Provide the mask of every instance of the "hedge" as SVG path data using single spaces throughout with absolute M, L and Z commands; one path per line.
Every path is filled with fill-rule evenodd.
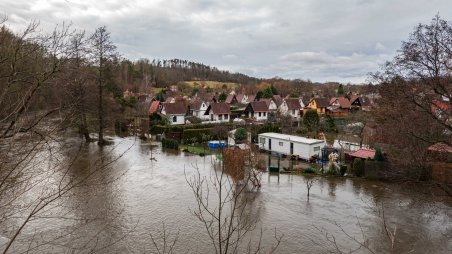
M 196 142 L 204 142 L 209 141 L 209 139 L 212 128 L 204 128 L 200 129 L 187 129 L 183 130 L 183 143 L 185 144 L 189 144 L 193 142 L 193 139 L 196 139 Z
M 150 127 L 150 133 L 153 134 L 160 134 L 170 132 L 184 132 L 184 130 L 190 129 L 205 129 L 212 128 L 218 125 L 220 125 L 228 127 L 228 129 L 231 129 L 233 125 L 230 123 L 220 123 L 222 124 L 216 123 L 209 123 L 205 124 L 201 124 L 183 125 L 174 126 L 168 125 L 169 126 L 163 125 L 154 125 Z

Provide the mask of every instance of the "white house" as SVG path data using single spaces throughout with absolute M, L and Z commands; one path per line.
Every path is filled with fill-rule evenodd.
M 315 155 L 321 158 L 321 149 L 326 146 L 326 142 L 323 140 L 312 139 L 296 136 L 284 134 L 274 133 L 262 133 L 258 135 L 258 144 L 260 149 L 286 155 L 293 155 L 298 156 L 303 159 L 308 160 Z
M 197 117 L 203 120 L 208 120 L 209 118 L 209 116 L 204 114 L 207 110 L 208 106 L 206 102 L 198 100 L 191 102 L 190 109 L 191 111 L 193 116 Z
M 264 101 L 267 105 L 268 109 L 271 111 L 276 111 L 278 109 L 277 105 L 273 99 L 267 98 L 269 99 L 261 99 L 258 101 Z
M 208 117 L 209 121 L 214 122 L 229 122 L 230 118 L 230 112 L 229 105 L 225 103 L 211 103 L 208 107 L 205 113 Z
M 183 103 L 179 102 L 174 102 L 176 103 L 163 103 L 161 111 L 161 114 L 165 115 L 168 119 L 171 125 L 178 125 L 185 124 L 185 121 L 186 109 Z
M 246 108 L 245 107 L 244 114 L 249 118 L 258 121 L 264 121 L 268 120 L 268 116 L 270 112 L 266 103 L 267 102 L 261 101 L 255 101 L 248 103 L 248 104 Z
M 289 115 L 293 117 L 294 118 L 299 119 L 301 115 L 300 113 L 303 108 L 302 105 L 303 103 L 301 99 L 293 98 L 284 98 L 279 108 L 280 113 L 284 115 Z

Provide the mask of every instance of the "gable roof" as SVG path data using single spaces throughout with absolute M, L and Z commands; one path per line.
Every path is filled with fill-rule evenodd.
M 226 103 L 228 104 L 235 103 L 238 101 L 236 96 L 233 94 L 229 94 L 226 99 L 225 102 Z
M 330 101 L 330 105 L 334 103 L 336 101 L 338 101 L 339 105 L 340 108 L 345 109 L 350 109 L 351 107 L 350 101 L 347 98 L 343 97 L 332 97 Z
M 272 97 L 274 101 L 278 108 L 282 103 L 282 99 L 280 95 L 273 95 Z
M 236 95 L 236 98 L 238 103 L 242 103 L 243 100 L 246 95 L 244 94 L 240 94 Z
M 288 110 L 300 110 L 302 108 L 300 103 L 299 99 L 295 98 L 287 98 L 286 100 L 285 98 L 286 105 L 287 103 Z
M 193 100 L 192 102 L 191 100 L 190 107 L 193 110 L 199 110 L 201 108 L 203 101 L 199 100 Z
M 208 108 L 206 112 L 206 115 L 211 110 L 213 114 L 230 114 L 230 112 L 229 105 L 225 103 L 211 103 Z
M 248 98 L 247 102 L 251 102 L 255 101 L 256 96 L 254 95 L 249 95 Z
M 267 103 L 264 101 L 252 101 L 254 102 L 250 102 L 249 104 L 252 108 L 254 112 L 267 112 L 269 111 Z
M 325 108 L 329 106 L 329 103 L 327 99 L 321 98 L 312 98 L 314 99 L 311 99 L 315 101 L 318 108 Z
M 160 101 L 156 100 L 157 101 L 152 101 L 148 110 L 149 115 L 150 114 L 154 113 L 159 112 L 160 108 Z
M 181 102 L 177 102 L 173 103 L 163 103 L 163 107 L 166 114 L 167 115 L 175 115 L 186 114 L 186 109 L 183 103 Z

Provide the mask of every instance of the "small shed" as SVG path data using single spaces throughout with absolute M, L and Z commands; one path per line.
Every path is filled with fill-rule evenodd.
M 353 158 L 357 158 L 366 159 L 371 158 L 369 159 L 374 159 L 376 150 L 371 149 L 362 148 L 354 152 L 350 153 L 348 153 L 348 157 L 349 156 Z
M 292 155 L 297 156 L 302 159 L 309 160 L 312 156 L 316 156 L 321 157 L 321 149 L 325 147 L 327 143 L 323 140 L 313 139 L 285 134 L 273 133 L 262 133 L 258 135 L 258 144 L 260 149 L 285 155 Z

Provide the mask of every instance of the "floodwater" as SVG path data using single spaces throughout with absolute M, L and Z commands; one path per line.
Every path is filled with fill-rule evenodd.
M 197 202 L 186 180 L 198 172 L 204 176 L 212 175 L 215 156 L 202 157 L 172 150 L 162 149 L 159 143 L 145 142 L 131 138 L 114 138 L 114 145 L 100 149 L 95 143 L 81 147 L 79 159 L 73 163 L 66 175 L 75 178 L 86 173 L 87 168 L 108 164 L 106 168 L 87 181 L 73 189 L 65 196 L 47 208 L 28 223 L 17 239 L 10 252 L 19 253 L 27 249 L 39 253 L 158 253 L 153 240 L 161 247 L 164 241 L 162 235 L 165 230 L 166 245 L 170 246 L 175 241 L 173 253 L 215 253 L 202 222 L 192 214 Z M 431 186 L 410 183 L 390 183 L 349 178 L 318 177 L 313 184 L 309 200 L 304 176 L 285 174 L 269 176 L 266 172 L 262 177 L 262 188 L 258 191 L 251 191 L 244 194 L 251 196 L 249 214 L 258 221 L 251 235 L 251 240 L 256 240 L 262 231 L 262 246 L 268 249 L 275 243 L 275 233 L 283 238 L 275 253 L 325 253 L 338 252 L 337 247 L 341 252 L 370 253 L 367 248 L 376 253 L 391 253 L 391 237 L 395 229 L 393 253 L 452 253 L 452 199 Z M 17 216 L 1 225 L 9 225 L 0 230 L 0 239 L 8 239 L 24 218 Z M 53 173 L 46 184 L 53 184 L 61 177 L 61 173 Z M 72 158 L 75 152 L 63 153 L 59 161 Z M 287 165 L 287 161 L 282 161 L 282 166 Z M 49 166 L 39 170 L 49 170 Z M 264 162 L 267 155 L 262 154 Z

